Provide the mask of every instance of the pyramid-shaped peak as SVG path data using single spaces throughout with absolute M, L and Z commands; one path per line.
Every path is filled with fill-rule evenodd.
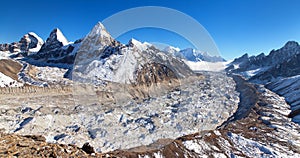
M 111 37 L 109 33 L 107 31 L 102 23 L 98 22 L 85 37 L 82 41 L 81 44 L 80 49 L 77 51 L 81 53 L 83 52 L 84 55 L 90 54 L 90 56 L 94 56 L 95 55 L 93 52 L 101 50 L 105 47 L 108 46 L 117 46 L 119 43 Z
M 54 41 L 52 40 L 57 40 L 63 44 L 63 45 L 67 45 L 69 43 L 68 41 L 59 28 L 55 28 L 50 34 L 49 39 L 48 37 L 47 42 Z
M 91 32 L 90 31 L 89 35 L 101 35 L 103 37 L 108 37 L 110 38 L 111 36 L 108 32 L 104 26 L 101 22 L 98 22 L 93 28 Z

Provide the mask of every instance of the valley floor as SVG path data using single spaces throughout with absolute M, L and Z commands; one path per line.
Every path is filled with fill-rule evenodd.
M 48 142 L 69 143 L 81 146 L 86 142 L 90 142 L 95 147 L 98 152 L 105 152 L 120 149 L 126 149 L 143 145 L 147 145 L 152 143 L 159 139 L 174 139 L 178 137 L 204 130 L 211 130 L 215 128 L 228 118 L 235 110 L 239 101 L 238 95 L 235 91 L 234 81 L 223 73 L 214 73 L 204 72 L 206 74 L 180 81 L 179 86 L 165 93 L 163 92 L 156 96 L 154 95 L 148 98 L 137 100 L 120 99 L 120 93 L 99 96 L 95 88 L 90 87 L 50 89 L 41 88 L 33 89 L 31 93 L 25 93 L 19 92 L 12 95 L 5 93 L 1 99 L 1 113 L 0 128 L 6 129 L 4 131 L 20 134 L 44 135 Z M 113 98 L 114 99 L 104 101 L 105 96 Z M 126 91 L 120 91 L 124 94 L 131 93 Z M 156 93 L 161 90 L 157 88 Z
M 228 77 L 223 73 L 202 72 L 204 77 L 193 78 L 187 82 L 181 81 L 180 86 L 159 97 L 154 97 L 140 101 L 130 101 L 122 106 L 109 101 L 108 104 L 99 104 L 99 97 L 96 92 L 88 93 L 96 89 L 83 87 L 80 91 L 85 89 L 85 93 L 77 93 L 79 88 L 54 89 L 44 93 L 32 93 L 15 96 L 5 94 L 6 98 L 1 98 L 1 114 L 0 127 L 4 133 L 15 133 L 12 135 L 2 134 L 2 139 L 0 154 L 21 154 L 27 152 L 36 152 L 40 150 L 25 150 L 32 146 L 26 145 L 26 141 L 36 142 L 35 138 L 18 136 L 14 134 L 29 135 L 42 135 L 46 137 L 36 147 L 43 149 L 49 145 L 58 156 L 70 153 L 85 154 L 82 149 L 67 145 L 45 144 L 45 141 L 52 143 L 74 144 L 80 147 L 88 141 L 98 152 L 107 152 L 105 156 L 128 157 L 159 157 L 163 156 L 170 157 L 300 157 L 300 129 L 299 125 L 293 122 L 287 116 L 290 112 L 289 106 L 283 98 L 261 86 L 248 83 L 239 76 Z M 50 154 L 41 152 L 39 156 Z M 96 94 L 83 96 L 77 94 Z M 102 157 L 99 153 L 93 156 Z M 56 152 L 58 148 L 63 152 Z M 24 139 L 25 145 L 21 145 Z M 8 141 L 16 143 L 4 143 Z M 12 148 L 6 148 L 9 144 Z

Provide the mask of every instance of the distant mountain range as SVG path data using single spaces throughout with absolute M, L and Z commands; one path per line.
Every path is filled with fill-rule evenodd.
M 52 31 L 46 41 L 44 42 L 39 36 L 32 32 L 24 35 L 19 42 L 14 42 L 10 44 L 1 44 L 0 46 L 1 56 L 5 56 L 11 59 L 16 59 L 37 66 L 47 66 L 68 69 L 68 70 L 64 76 L 70 79 L 74 77 L 76 80 L 84 82 L 93 80 L 92 81 L 98 84 L 104 81 L 128 83 L 135 82 L 139 75 L 136 73 L 144 71 L 141 69 L 149 69 L 149 66 L 154 66 L 153 63 L 159 63 L 167 66 L 169 72 L 173 72 L 176 77 L 181 77 L 192 73 L 189 67 L 183 62 L 222 62 L 226 60 L 219 56 L 211 56 L 207 53 L 188 48 L 189 49 L 180 50 L 171 46 L 163 50 L 159 50 L 153 45 L 146 42 L 142 43 L 132 38 L 126 45 L 121 43 L 112 38 L 101 23 L 98 23 L 87 36 L 74 42 L 69 42 L 60 30 L 56 28 Z M 153 75 L 151 80 L 155 79 L 157 75 Z M 165 72 L 155 72 L 160 74 Z M 154 65 L 160 67 L 163 65 Z M 126 73 L 125 78 L 123 73 Z M 160 70 L 161 68 L 155 69 Z
M 269 82 L 275 80 L 280 77 L 290 77 L 295 75 L 300 74 L 300 47 L 298 43 L 294 41 L 289 41 L 281 48 L 277 50 L 272 50 L 269 55 L 261 54 L 257 56 L 250 56 L 250 57 L 246 54 L 236 59 L 228 66 L 227 71 L 235 73 L 239 73 L 253 81 L 263 82 L 264 83 Z
M 174 55 L 174 56 L 187 60 L 187 61 L 198 62 L 204 61 L 209 62 L 225 62 L 226 60 L 220 56 L 212 56 L 206 52 L 203 52 L 199 50 L 191 49 L 193 48 L 188 48 L 181 50 L 172 46 L 169 46 L 165 48 L 164 47 L 163 51 L 167 52 Z

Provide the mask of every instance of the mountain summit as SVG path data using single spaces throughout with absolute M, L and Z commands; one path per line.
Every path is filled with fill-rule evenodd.
M 61 31 L 57 28 L 55 28 L 50 34 L 46 41 L 42 47 L 40 51 L 41 52 L 49 51 L 66 45 L 68 44 L 68 41 Z
M 82 81 L 92 81 L 94 83 L 102 83 L 107 81 L 111 82 L 126 83 L 151 83 L 166 79 L 169 77 L 180 76 L 182 77 L 193 72 L 182 62 L 172 57 L 167 55 L 154 47 L 152 47 L 146 43 L 142 43 L 134 39 L 130 40 L 128 45 L 124 45 L 112 38 L 103 25 L 99 21 L 90 32 L 83 40 L 81 46 L 78 51 L 77 54 L 74 67 L 73 78 Z M 144 69 L 153 69 L 151 74 L 142 74 L 145 73 Z M 161 77 L 166 75 L 167 77 L 163 79 L 158 79 L 159 75 Z M 148 75 L 148 77 L 143 77 L 140 75 Z
M 103 24 L 100 22 L 98 22 L 89 33 L 84 39 L 83 42 L 84 44 L 82 45 L 86 45 L 88 44 L 93 45 L 99 47 L 101 47 L 106 45 L 110 45 L 115 42 L 115 41 L 107 31 Z

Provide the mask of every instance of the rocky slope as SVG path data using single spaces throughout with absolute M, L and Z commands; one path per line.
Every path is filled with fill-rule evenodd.
M 284 78 L 274 82 L 272 82 L 266 85 L 266 87 L 270 89 L 280 95 L 285 97 L 285 99 L 290 105 L 292 110 L 289 116 L 293 121 L 299 123 L 300 125 L 300 94 L 299 96 L 300 90 L 299 92 L 300 86 L 300 77 L 299 75 L 291 77 L 285 78 Z
M 10 59 L 0 59 L 0 87 L 19 87 L 24 85 L 23 83 L 18 80 L 18 74 L 21 70 L 22 66 L 23 65 L 18 62 Z
M 55 144 L 46 143 L 45 138 L 42 136 L 32 136 L 28 135 L 22 136 L 12 134 L 8 134 L 0 133 L 0 157 L 92 157 L 86 148 L 87 147 L 79 148 L 73 145 L 69 145 Z

